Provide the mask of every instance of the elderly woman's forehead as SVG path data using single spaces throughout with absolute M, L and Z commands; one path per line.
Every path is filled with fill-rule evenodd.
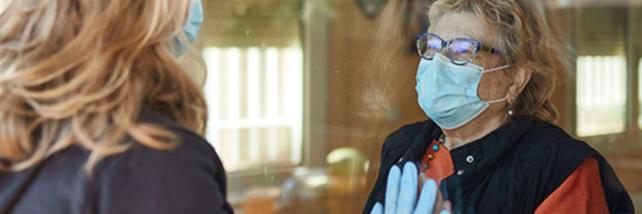
M 486 23 L 483 18 L 472 13 L 464 12 L 450 12 L 444 14 L 439 20 L 430 27 L 429 32 L 434 33 L 446 40 L 450 40 L 459 37 L 465 37 L 474 39 L 491 46 L 496 47 L 495 40 L 496 37 L 494 33 Z

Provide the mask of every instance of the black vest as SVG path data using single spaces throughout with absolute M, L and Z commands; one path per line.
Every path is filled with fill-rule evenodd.
M 533 213 L 540 204 L 566 180 L 582 161 L 589 157 L 594 157 L 599 163 L 600 174 L 606 200 L 610 213 L 634 213 L 633 204 L 628 194 L 605 159 L 597 152 L 585 143 L 574 139 L 560 128 L 552 124 L 528 118 L 515 118 L 510 122 L 481 139 L 450 151 L 455 171 L 462 171 L 443 179 L 440 189 L 446 198 L 452 202 L 454 213 Z M 393 133 L 386 139 L 381 154 L 381 166 L 378 177 L 363 212 L 368 214 L 376 202 L 383 203 L 388 172 L 392 165 L 412 161 L 419 164 L 430 142 L 440 137 L 442 133 L 438 126 L 431 121 L 427 121 L 406 126 Z M 471 156 L 475 158 L 473 162 L 465 160 Z

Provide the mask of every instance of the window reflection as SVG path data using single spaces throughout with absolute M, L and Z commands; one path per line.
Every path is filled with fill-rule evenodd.
M 626 122 L 626 88 L 627 84 L 626 77 L 626 59 L 622 56 L 580 56 L 577 60 L 577 134 L 582 137 L 591 136 L 620 133 L 625 130 Z
M 261 48 L 254 47 L 246 48 L 229 48 L 209 47 L 204 50 L 204 55 L 210 75 L 205 86 L 205 91 L 211 116 L 208 126 L 207 137 L 217 150 L 221 153 L 222 159 L 228 171 L 233 172 L 255 169 L 261 169 L 265 166 L 290 166 L 299 164 L 301 159 L 302 137 L 302 92 L 303 88 L 302 68 L 302 53 L 300 48 L 294 47 L 279 48 L 275 47 Z

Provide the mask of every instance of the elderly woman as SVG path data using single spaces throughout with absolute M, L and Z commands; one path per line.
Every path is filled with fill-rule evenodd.
M 605 159 L 585 143 L 574 139 L 563 130 L 552 123 L 558 116 L 551 99 L 557 73 L 566 72 L 566 64 L 560 39 L 554 36 L 552 23 L 547 20 L 544 7 L 540 1 L 524 0 L 438 0 L 431 6 L 429 14 L 431 26 L 428 32 L 420 35 L 417 42 L 421 58 L 416 79 L 419 104 L 430 120 L 403 127 L 389 136 L 383 145 L 380 173 L 363 212 L 380 212 L 384 206 L 387 213 L 410 213 L 414 208 L 437 212 L 437 207 L 445 207 L 456 213 L 633 213 L 633 206 L 629 196 Z M 422 192 L 417 202 L 415 193 L 421 180 L 428 181 L 422 190 L 433 190 L 430 194 Z M 435 198 L 443 198 L 446 204 L 435 203 Z M 399 190 L 410 184 L 410 193 Z M 431 200 L 422 200 L 429 196 Z

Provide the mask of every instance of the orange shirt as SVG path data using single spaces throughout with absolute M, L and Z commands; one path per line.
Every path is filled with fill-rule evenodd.
M 596 159 L 591 157 L 584 160 L 572 174 L 550 195 L 542 202 L 535 211 L 535 213 L 608 213 L 608 208 L 601 183 L 598 163 Z M 432 179 L 439 183 L 444 179 L 454 173 L 454 168 L 449 151 L 442 146 L 437 151 L 433 151 L 433 146 L 439 142 L 434 140 L 425 154 L 422 163 L 422 170 L 427 164 L 428 168 L 424 175 L 428 178 Z

